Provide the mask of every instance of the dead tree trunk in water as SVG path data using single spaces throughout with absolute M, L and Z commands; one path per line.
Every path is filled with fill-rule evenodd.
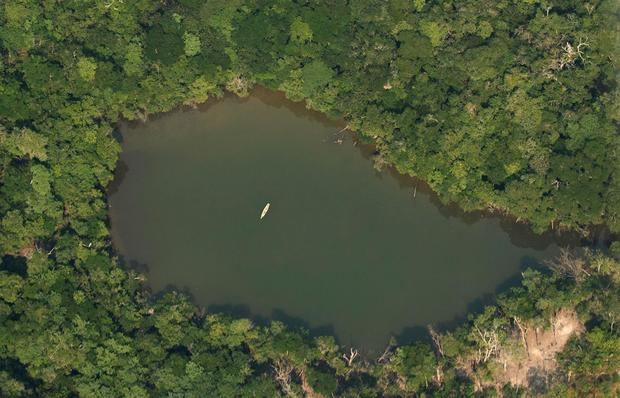
M 377 360 L 378 363 L 381 363 L 386 361 L 390 356 L 394 347 L 393 346 L 392 344 L 388 344 L 388 345 L 382 354 Z

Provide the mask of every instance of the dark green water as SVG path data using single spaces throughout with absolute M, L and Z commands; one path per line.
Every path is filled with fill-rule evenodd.
M 112 187 L 109 200 L 113 241 L 128 264 L 145 268 L 149 284 L 155 292 L 171 287 L 190 292 L 199 305 L 249 316 L 282 319 L 325 333 L 335 333 L 343 344 L 354 344 L 370 351 L 381 349 L 393 334 L 406 341 L 428 324 L 442 325 L 455 320 L 484 297 L 513 281 L 523 268 L 558 250 L 546 237 L 533 239 L 526 231 L 494 218 L 465 217 L 458 212 L 437 206 L 420 184 L 414 199 L 414 181 L 389 172 L 377 173 L 363 150 L 347 135 L 341 145 L 333 142 L 346 133 L 336 134 L 342 127 L 276 95 L 260 91 L 248 99 L 226 98 L 200 110 L 173 112 L 149 122 L 121 127 L 123 151 L 117 180 Z M 265 219 L 258 220 L 265 203 L 272 203 Z

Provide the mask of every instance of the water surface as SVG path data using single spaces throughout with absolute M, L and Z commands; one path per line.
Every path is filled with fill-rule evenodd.
M 370 160 L 341 126 L 284 99 L 280 95 L 259 91 L 247 99 L 228 97 L 197 110 L 183 110 L 163 115 L 146 123 L 121 126 L 122 152 L 118 178 L 110 192 L 110 216 L 114 245 L 127 263 L 145 267 L 149 286 L 156 292 L 170 287 L 190 292 L 197 304 L 218 310 L 245 312 L 245 315 L 288 320 L 322 332 L 335 333 L 341 343 L 358 345 L 367 350 L 379 350 L 393 334 L 405 339 L 428 324 L 445 324 L 465 314 L 469 306 L 517 277 L 522 269 L 557 250 L 546 238 L 532 240 L 522 227 L 508 234 L 498 218 L 466 217 L 438 205 L 422 186 L 388 171 L 376 173 Z M 259 221 L 260 212 L 268 201 L 272 205 L 266 217 Z

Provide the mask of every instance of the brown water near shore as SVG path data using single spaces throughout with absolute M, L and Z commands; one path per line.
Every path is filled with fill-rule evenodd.
M 127 124 L 120 127 L 123 148 L 117 178 L 110 190 L 110 220 L 114 245 L 127 264 L 145 270 L 150 287 L 156 292 L 172 288 L 189 292 L 199 306 L 251 317 L 283 320 L 294 326 L 301 325 L 318 333 L 334 333 L 342 343 L 363 347 L 367 351 L 380 350 L 394 334 L 404 343 L 431 324 L 447 325 L 501 289 L 514 282 L 526 266 L 535 266 L 558 251 L 555 235 L 535 236 L 527 227 L 496 217 L 466 214 L 453 207 L 442 206 L 424 184 L 391 171 L 375 172 L 367 146 L 359 145 L 350 134 L 340 131 L 343 126 L 286 99 L 280 94 L 257 90 L 248 98 L 226 97 L 194 110 L 181 110 L 162 115 L 148 122 Z M 258 218 L 267 201 L 272 205 L 264 220 Z

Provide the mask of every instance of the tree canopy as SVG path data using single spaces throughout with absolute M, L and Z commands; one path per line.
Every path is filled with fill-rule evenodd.
M 278 323 L 263 326 L 217 314 L 200 315 L 185 296 L 174 292 L 158 299 L 151 297 L 134 272 L 121 269 L 112 251 L 107 222 L 106 188 L 112 179 L 121 145 L 113 138 L 114 124 L 123 119 L 146 119 L 149 115 L 220 96 L 227 91 L 246 96 L 255 84 L 282 91 L 293 100 L 305 100 L 308 107 L 346 121 L 349 128 L 377 146 L 377 164 L 393 164 L 399 172 L 423 178 L 444 202 L 454 202 L 466 210 L 498 211 L 528 223 L 539 233 L 549 228 L 585 231 L 593 225 L 604 225 L 617 234 L 620 230 L 620 91 L 618 87 L 618 1 L 425 0 L 293 1 L 271 0 L 44 0 L 4 0 L 0 8 L 0 396 L 42 396 L 129 397 L 168 396 L 270 397 L 284 395 L 373 397 L 382 396 L 490 396 L 503 387 L 484 382 L 495 377 L 500 356 L 519 342 L 520 326 L 551 328 L 561 310 L 575 311 L 584 327 L 558 357 L 558 378 L 546 381 L 543 393 L 554 396 L 618 393 L 619 249 L 615 242 L 609 256 L 590 254 L 579 259 L 567 258 L 551 272 L 526 271 L 522 284 L 456 330 L 435 334 L 436 342 L 388 348 L 379 361 L 364 360 L 329 337 L 314 338 Z M 500 391 L 510 397 L 524 392 L 509 386 Z

